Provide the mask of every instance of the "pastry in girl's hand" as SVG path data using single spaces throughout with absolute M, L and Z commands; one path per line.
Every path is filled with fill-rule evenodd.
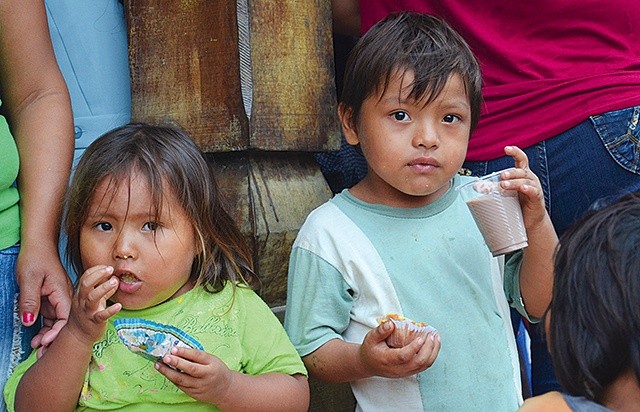
M 401 315 L 393 313 L 390 313 L 385 316 L 377 319 L 378 323 L 381 324 L 389 321 L 395 325 L 395 330 L 386 340 L 387 345 L 392 348 L 400 348 L 406 346 L 418 337 L 425 337 L 429 332 L 433 332 L 437 333 L 437 330 L 423 322 L 416 322 Z
M 114 326 L 119 337 L 129 350 L 146 358 L 153 361 L 161 360 L 166 355 L 170 353 L 171 348 L 176 347 L 188 347 L 196 349 L 203 350 L 202 345 L 187 333 L 176 327 L 138 318 L 123 318 L 115 321 Z

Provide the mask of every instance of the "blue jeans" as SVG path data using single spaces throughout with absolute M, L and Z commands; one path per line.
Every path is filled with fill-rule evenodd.
M 18 286 L 15 274 L 16 262 L 19 250 L 19 245 L 0 250 L 0 388 L 4 388 L 4 384 L 17 364 L 31 353 L 30 342 L 39 329 L 39 325 L 26 328 L 22 326 L 17 310 L 17 304 Z M 0 400 L 0 411 L 5 411 L 6 407 L 3 396 Z
M 607 202 L 625 193 L 640 190 L 640 105 L 591 117 L 564 133 L 524 149 L 529 159 L 531 169 L 540 179 L 544 193 L 546 206 L 559 236 L 586 211 L 601 202 Z M 546 345 L 542 326 L 533 326 L 530 330 L 531 337 L 532 377 L 532 390 L 534 395 L 561 389 L 555 377 Z M 470 170 L 473 175 L 482 175 L 514 166 L 512 158 L 505 156 L 488 162 L 465 162 L 464 167 Z

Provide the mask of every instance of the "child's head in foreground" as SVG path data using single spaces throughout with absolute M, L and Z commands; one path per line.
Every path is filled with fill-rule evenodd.
M 410 12 L 391 15 L 371 28 L 354 46 L 347 61 L 342 95 L 338 110 L 345 138 L 349 144 L 358 145 L 367 162 L 368 174 L 352 193 L 364 200 L 368 200 L 367 195 L 390 206 L 413 207 L 433 202 L 449 189 L 452 177 L 459 171 L 465 158 L 470 134 L 478 122 L 481 102 L 481 75 L 477 61 L 464 40 L 442 20 L 428 15 Z
M 640 254 L 638 250 L 640 243 L 640 192 L 627 195 L 612 204 L 594 212 L 590 212 L 563 234 L 556 254 L 553 299 L 550 307 L 549 346 L 558 380 L 568 393 L 600 402 L 607 387 L 625 372 L 640 382 L 640 311 L 638 305 L 640 294 Z
M 96 265 L 114 266 L 114 274 L 120 279 L 120 288 L 110 300 L 122 303 L 125 309 L 139 309 L 152 306 L 184 293 L 200 283 L 210 291 L 220 290 L 226 281 L 250 283 L 256 280 L 251 270 L 251 256 L 241 234 L 224 208 L 212 171 L 201 152 L 189 136 L 177 127 L 131 124 L 113 130 L 100 137 L 89 146 L 79 163 L 71 183 L 65 227 L 68 235 L 67 256 L 78 274 Z

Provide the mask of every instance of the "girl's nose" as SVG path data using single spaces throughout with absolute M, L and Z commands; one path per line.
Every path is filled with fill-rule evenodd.
M 137 256 L 134 245 L 130 238 L 125 235 L 121 233 L 115 243 L 114 248 L 114 256 L 116 260 L 120 260 L 135 259 Z

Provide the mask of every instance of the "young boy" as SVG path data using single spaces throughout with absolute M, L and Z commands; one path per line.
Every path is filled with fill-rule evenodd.
M 518 190 L 530 246 L 505 258 L 493 258 L 467 208 L 455 189 L 470 178 L 457 175 L 465 156 L 469 136 L 478 121 L 481 102 L 481 78 L 478 63 L 462 38 L 441 20 L 422 14 L 404 13 L 391 16 L 373 27 L 356 45 L 347 64 L 339 114 L 347 141 L 361 149 L 368 163 L 368 174 L 359 184 L 342 192 L 310 214 L 295 240 L 290 261 L 286 329 L 313 377 L 334 382 L 350 382 L 360 410 L 472 410 L 513 411 L 522 403 L 518 358 L 508 309 L 509 303 L 531 321 L 537 321 L 550 301 L 552 282 L 552 257 L 557 238 L 545 209 L 540 182 L 528 168 L 528 157 L 517 147 L 506 147 L 504 152 L 515 159 L 515 168 L 501 174 L 503 189 Z M 377 318 L 393 312 L 430 324 L 438 330 L 401 348 L 390 348 L 385 341 L 395 328 L 389 321 L 378 325 Z

